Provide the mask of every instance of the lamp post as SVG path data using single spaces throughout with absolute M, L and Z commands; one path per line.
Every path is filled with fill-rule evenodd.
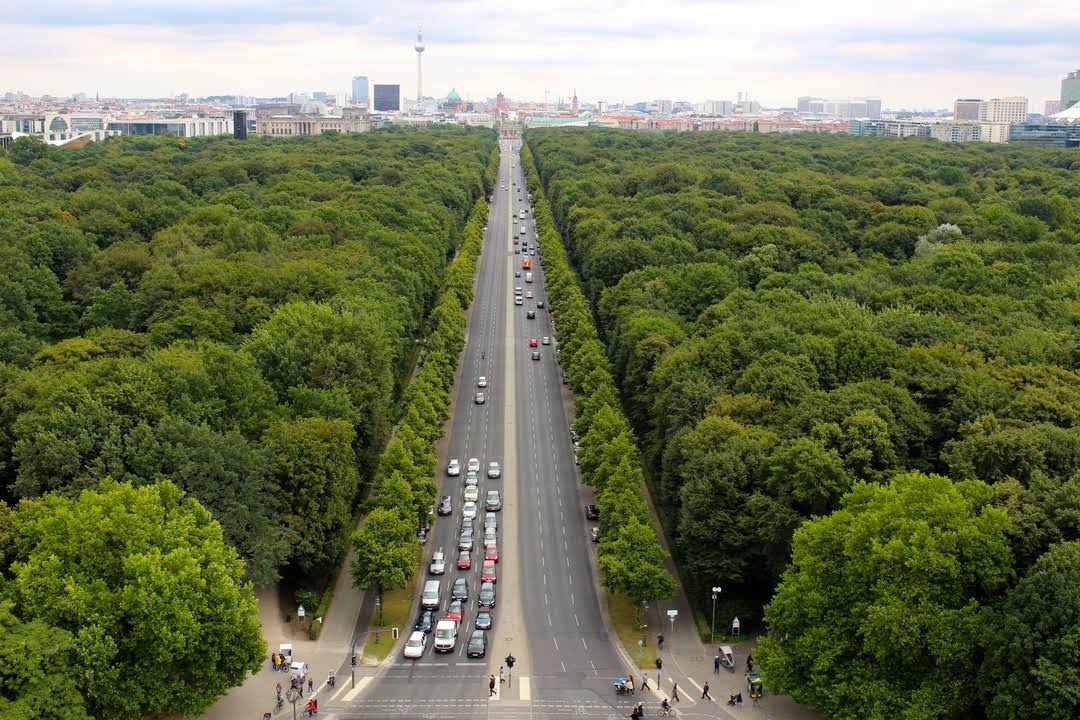
M 710 640 L 710 644 L 715 643 L 715 605 L 717 597 L 722 591 L 721 587 L 717 586 L 711 587 L 712 603 L 712 616 Z
M 296 720 L 296 703 L 302 696 L 302 691 L 299 691 L 295 688 L 290 687 L 286 694 L 287 700 L 291 703 L 293 711 L 293 720 Z

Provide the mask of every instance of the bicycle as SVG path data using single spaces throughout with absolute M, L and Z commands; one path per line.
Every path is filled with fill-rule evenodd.
M 665 716 L 675 717 L 677 714 L 676 708 L 672 707 L 665 710 L 663 707 L 658 709 L 657 714 L 659 716 Z

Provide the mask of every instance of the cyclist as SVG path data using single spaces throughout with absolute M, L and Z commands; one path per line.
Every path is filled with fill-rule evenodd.
M 670 715 L 672 712 L 672 708 L 667 698 L 664 698 L 661 704 L 660 710 L 662 715 Z

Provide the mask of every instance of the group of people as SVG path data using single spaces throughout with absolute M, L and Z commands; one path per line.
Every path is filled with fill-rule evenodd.
M 283 654 L 278 652 L 273 652 L 271 658 L 273 667 L 275 671 L 283 671 L 288 670 L 290 663 L 288 659 Z

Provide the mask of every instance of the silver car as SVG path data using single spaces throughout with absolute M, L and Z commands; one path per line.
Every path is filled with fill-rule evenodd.
M 479 472 L 480 468 L 480 460 L 474 457 L 468 459 L 467 464 L 467 472 Z
M 490 461 L 488 466 L 487 473 L 488 478 L 492 479 L 496 479 L 501 477 L 501 469 L 500 464 L 496 461 Z
M 499 490 L 489 490 L 486 495 L 485 502 L 485 509 L 492 512 L 501 510 L 501 495 Z
M 446 566 L 445 553 L 440 549 L 434 553 L 431 561 L 429 570 L 431 575 L 441 575 L 445 573 Z

